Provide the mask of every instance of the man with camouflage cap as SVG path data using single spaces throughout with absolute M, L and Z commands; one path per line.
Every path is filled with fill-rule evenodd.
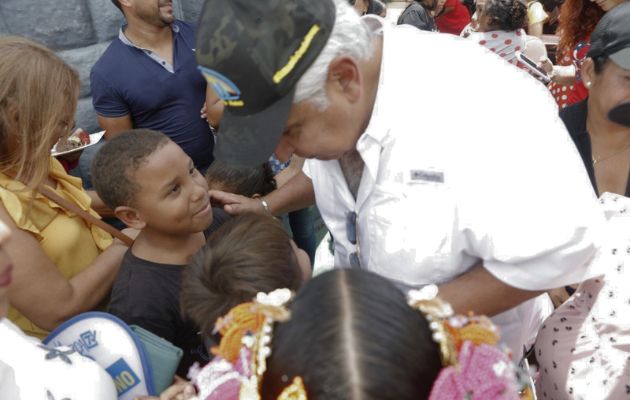
M 588 178 L 560 120 L 551 97 L 539 84 L 474 43 L 409 27 L 387 27 L 376 17 L 359 18 L 344 0 L 268 0 L 260 3 L 243 0 L 206 0 L 197 35 L 197 58 L 200 68 L 226 105 L 214 157 L 237 164 L 258 165 L 274 152 L 282 160 L 294 153 L 308 158 L 303 171 L 280 189 L 259 200 L 213 191 L 212 196 L 231 213 L 254 211 L 276 214 L 306 205 L 314 199 L 335 241 L 335 266 L 367 269 L 386 276 L 404 289 L 437 283 L 442 297 L 451 302 L 457 311 L 490 314 L 501 327 L 506 341 L 518 355 L 533 342 L 538 328 L 551 309 L 547 295 L 537 296 L 544 290 L 583 280 L 588 275 L 586 264 L 596 251 L 592 226 L 602 222 Z M 453 106 L 453 92 L 479 96 L 477 101 L 459 107 Z M 466 59 L 476 79 L 460 75 L 458 67 Z M 537 121 L 522 120 L 519 110 L 528 108 Z M 492 118 L 478 119 L 492 112 Z M 437 77 L 450 77 L 447 83 Z

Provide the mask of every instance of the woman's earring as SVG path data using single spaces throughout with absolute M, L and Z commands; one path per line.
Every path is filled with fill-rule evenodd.
M 589 81 L 585 82 L 585 84 L 586 88 L 590 88 L 591 87 L 591 83 L 592 82 Z

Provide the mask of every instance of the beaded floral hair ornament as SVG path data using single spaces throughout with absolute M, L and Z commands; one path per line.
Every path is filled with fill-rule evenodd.
M 487 317 L 465 316 L 455 315 L 450 305 L 437 297 L 438 288 L 434 285 L 429 285 L 420 290 L 413 290 L 408 293 L 408 301 L 410 306 L 422 312 L 429 323 L 433 339 L 439 346 L 443 368 L 434 383 L 428 400 L 516 400 L 520 399 L 516 372 L 508 354 L 498 347 L 499 335 L 497 329 Z
M 216 357 L 205 367 L 191 371 L 191 376 L 199 391 L 196 400 L 260 400 L 260 384 L 266 369 L 266 361 L 270 354 L 274 322 L 286 321 L 291 315 L 286 305 L 293 295 L 289 289 L 279 289 L 267 294 L 259 292 L 253 302 L 244 303 L 235 307 L 224 317 L 217 321 L 215 328 L 223 336 L 220 345 L 212 350 Z M 278 396 L 277 400 L 307 400 L 305 389 L 301 378 L 297 375 L 293 380 Z
M 450 305 L 437 297 L 437 287 L 430 285 L 421 290 L 408 292 L 409 305 L 423 313 L 433 333 L 432 337 L 439 347 L 443 367 L 433 385 L 429 400 L 520 400 L 515 370 L 508 354 L 497 347 L 499 336 L 496 328 L 487 317 L 463 316 L 455 315 Z M 266 369 L 266 361 L 271 353 L 273 323 L 285 321 L 291 316 L 286 306 L 292 295 L 289 289 L 280 289 L 267 294 L 259 293 L 254 301 L 242 304 L 234 308 L 224 317 L 217 321 L 215 328 L 223 336 L 220 345 L 212 350 L 216 356 L 205 368 L 192 371 L 189 375 L 199 390 L 196 400 L 260 400 L 260 385 Z M 277 400 L 308 400 L 302 377 L 295 376 L 278 396 Z

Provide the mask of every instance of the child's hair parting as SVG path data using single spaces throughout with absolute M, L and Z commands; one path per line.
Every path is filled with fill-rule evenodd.
M 262 381 L 262 400 L 275 399 L 295 376 L 302 377 L 309 400 L 412 400 L 428 398 L 432 386 L 442 367 L 438 346 L 432 338 L 432 332 L 424 316 L 408 305 L 405 294 L 384 278 L 369 272 L 350 269 L 337 269 L 323 274 L 309 281 L 297 294 L 290 306 L 291 317 L 288 321 L 275 324 L 271 354 L 267 361 L 267 368 Z

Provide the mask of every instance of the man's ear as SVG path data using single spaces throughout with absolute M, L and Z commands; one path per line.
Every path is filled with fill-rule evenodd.
M 329 90 L 335 90 L 343 96 L 347 98 L 351 103 L 355 103 L 360 100 L 363 92 L 363 78 L 358 64 L 356 60 L 347 56 L 340 56 L 333 59 L 329 65 L 327 85 Z
M 131 7 L 131 3 L 130 0 L 119 0 L 119 2 L 122 8 L 123 7 Z
M 129 227 L 134 229 L 141 230 L 145 228 L 146 224 L 139 212 L 135 208 L 127 206 L 118 206 L 114 211 L 115 216 L 119 219 Z
M 581 67 L 581 72 L 583 81 L 586 88 L 590 91 L 591 86 L 595 78 L 596 73 L 595 72 L 595 67 L 593 59 L 589 57 L 584 60 Z

